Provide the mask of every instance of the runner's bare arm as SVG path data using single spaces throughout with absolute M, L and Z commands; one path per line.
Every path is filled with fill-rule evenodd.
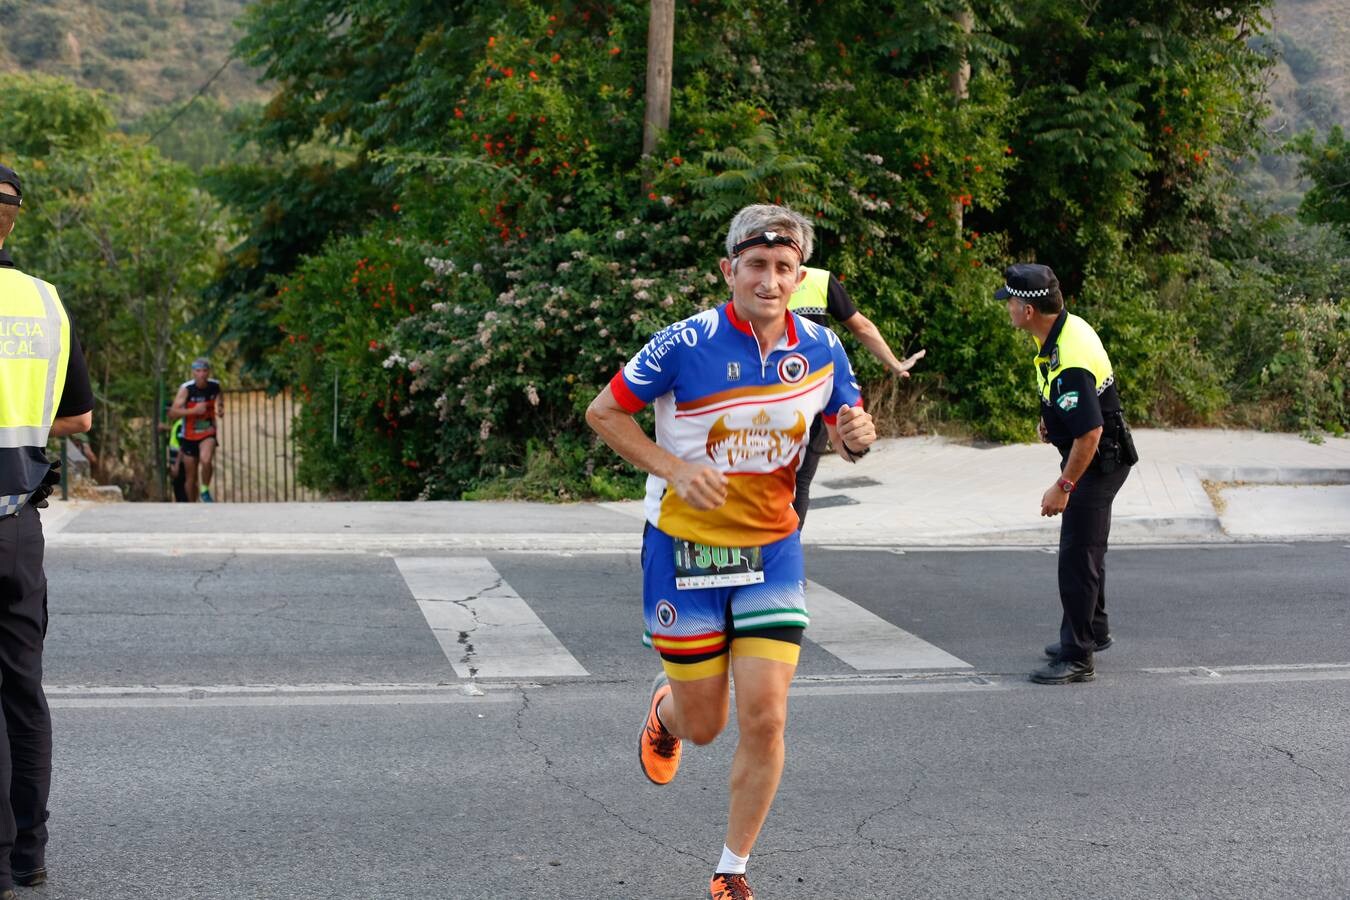
M 839 456 L 849 462 L 855 462 L 858 454 L 865 452 L 876 439 L 875 425 L 871 416 L 863 408 L 842 405 L 838 411 L 835 425 L 826 423 L 831 444 Z
M 184 387 L 179 389 L 171 406 L 168 412 L 168 418 L 173 419 L 183 418 L 188 415 L 189 411 L 186 404 L 187 398 L 187 389 Z
M 638 468 L 666 480 L 680 497 L 696 509 L 709 510 L 719 507 L 727 500 L 727 477 L 712 467 L 695 465 L 681 460 L 658 445 L 646 435 L 630 413 L 620 406 L 607 385 L 587 408 L 586 417 L 588 423 L 615 452 Z

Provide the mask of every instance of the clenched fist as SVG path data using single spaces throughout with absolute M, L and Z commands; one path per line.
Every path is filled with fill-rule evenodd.
M 725 475 L 713 468 L 682 462 L 670 479 L 670 483 L 678 496 L 695 509 L 702 510 L 711 510 L 720 506 L 726 501 L 728 480 Z
M 877 438 L 874 421 L 870 415 L 863 408 L 844 405 L 837 412 L 836 429 L 845 450 L 857 455 L 868 449 Z

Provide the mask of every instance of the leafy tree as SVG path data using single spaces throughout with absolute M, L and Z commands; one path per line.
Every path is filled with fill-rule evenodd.
M 77 88 L 67 80 L 50 76 L 2 75 L 0 79 L 0 122 L 4 123 L 4 152 L 40 158 L 50 155 L 55 148 L 86 148 L 103 142 L 113 126 L 113 118 L 101 94 Z
M 452 496 L 503 489 L 503 479 L 538 486 L 540 466 L 584 460 L 580 481 L 555 480 L 569 496 L 610 489 L 623 467 L 588 438 L 580 408 L 655 323 L 722 297 L 712 268 L 727 215 L 749 201 L 789 202 L 819 223 L 818 263 L 838 273 L 892 343 L 930 348 L 930 364 L 905 389 L 928 398 L 927 413 L 999 440 L 1030 436 L 1035 413 L 1026 356 L 989 294 L 1006 260 L 1034 258 L 1056 266 L 1076 310 L 1098 322 L 1119 367 L 1132 419 L 1159 422 L 1215 421 L 1239 388 L 1237 371 L 1203 340 L 1217 325 L 1206 296 L 1237 272 L 1214 254 L 1243 214 L 1231 207 L 1229 164 L 1251 153 L 1262 112 L 1261 77 L 1271 61 L 1247 41 L 1264 26 L 1260 0 L 1218 6 L 1199 0 L 1122 5 L 942 0 L 797 4 L 701 0 L 677 5 L 671 120 L 654 155 L 641 155 L 647 1 L 519 0 L 497 5 L 389 0 L 273 2 L 251 7 L 242 52 L 280 86 L 254 136 L 273 158 L 257 168 L 262 214 L 216 288 L 222 314 L 256 328 L 250 344 L 278 377 L 305 381 L 339 372 L 339 429 L 354 429 L 323 484 L 377 496 Z M 417 309 L 382 308 L 376 321 L 362 307 L 360 260 L 388 263 L 391 288 Z M 864 355 L 859 370 L 873 388 L 894 389 Z M 375 346 L 379 368 L 352 376 L 346 369 Z M 266 355 L 272 316 L 288 338 L 282 352 Z M 286 152 L 323 160 L 315 170 L 278 162 Z M 1260 345 L 1243 358 L 1260 369 L 1278 349 Z
M 1346 139 L 1343 129 L 1338 125 L 1331 129 L 1325 141 L 1319 141 L 1311 131 L 1300 135 L 1291 144 L 1291 149 L 1300 155 L 1299 175 L 1312 181 L 1312 185 L 1305 195 L 1299 209 L 1299 217 L 1306 222 L 1331 224 L 1350 236 L 1350 143 Z
M 0 94 L 23 118 L 0 109 L 0 131 L 44 136 L 25 145 L 42 155 L 6 154 L 5 161 L 24 174 L 25 215 L 8 245 L 22 267 L 56 284 L 78 330 L 99 403 L 92 436 L 103 480 L 123 482 L 135 497 L 155 493 L 156 435 L 164 380 L 176 378 L 198 347 L 187 326 L 197 295 L 211 275 L 219 236 L 216 205 L 197 187 L 188 169 L 164 161 L 153 148 L 130 142 L 114 132 L 94 133 L 92 122 L 111 127 L 111 119 L 98 95 L 44 79 L 0 78 Z

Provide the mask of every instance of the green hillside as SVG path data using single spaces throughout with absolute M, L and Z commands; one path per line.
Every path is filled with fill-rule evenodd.
M 1268 92 L 1272 112 L 1266 124 L 1273 149 L 1278 147 L 1300 132 L 1312 129 L 1324 136 L 1334 124 L 1350 125 L 1350 0 L 1280 0 L 1274 7 L 1271 32 L 1259 39 L 1278 60 Z M 1280 208 L 1291 209 L 1297 205 L 1305 187 L 1297 179 L 1297 158 L 1270 152 L 1248 174 L 1252 188 Z
M 226 61 L 239 34 L 233 24 L 248 0 L 0 0 L 0 19 L 5 37 L 0 43 L 0 72 L 44 73 L 69 78 L 81 86 L 103 90 L 111 96 L 116 114 L 125 123 L 192 96 Z M 256 74 L 235 61 L 214 80 L 204 94 L 226 106 L 265 99 L 267 91 L 256 83 Z

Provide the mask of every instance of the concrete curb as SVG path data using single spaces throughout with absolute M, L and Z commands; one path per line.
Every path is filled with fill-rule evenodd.
M 1303 468 L 1247 466 L 1207 466 L 1178 467 L 1183 477 L 1190 476 L 1204 481 L 1219 482 L 1243 482 L 1251 484 L 1320 485 L 1350 484 L 1350 468 Z

